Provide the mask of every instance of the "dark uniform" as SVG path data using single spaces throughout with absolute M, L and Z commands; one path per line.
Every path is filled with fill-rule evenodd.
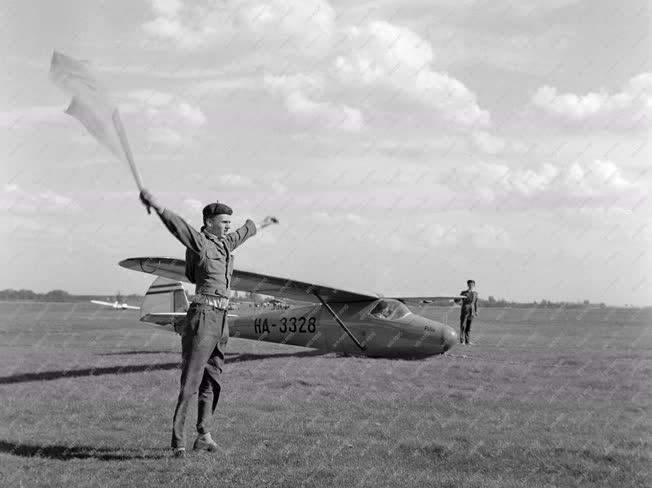
M 460 324 L 460 343 L 464 343 L 468 344 L 470 341 L 470 337 L 471 325 L 474 317 L 477 313 L 477 307 L 478 295 L 476 291 L 469 290 L 465 290 L 459 293 L 465 297 L 462 301 L 461 307 Z
M 160 218 L 173 235 L 186 247 L 186 275 L 189 281 L 196 284 L 196 294 L 186 316 L 186 323 L 182 331 L 182 366 L 180 391 L 173 419 L 172 448 L 185 448 L 185 422 L 189 403 L 193 396 L 199 392 L 198 403 L 197 432 L 201 435 L 209 433 L 209 424 L 218 402 L 220 391 L 219 379 L 224 361 L 229 332 L 227 318 L 227 310 L 230 282 L 233 269 L 233 250 L 257 232 L 253 221 L 249 220 L 240 228 L 221 239 L 206 231 L 199 232 L 170 210 L 166 209 L 159 213 Z

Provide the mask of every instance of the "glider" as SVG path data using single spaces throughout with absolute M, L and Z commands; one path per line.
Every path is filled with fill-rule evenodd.
M 128 310 L 126 309 L 133 310 L 140 310 L 140 307 L 133 306 L 129 305 L 126 303 L 121 303 L 117 301 L 111 302 L 102 301 L 98 300 L 91 300 L 91 303 L 97 304 L 98 305 L 107 306 L 111 307 L 115 309 Z
M 373 357 L 420 357 L 442 354 L 458 343 L 458 335 L 452 327 L 414 313 L 407 307 L 442 300 L 454 301 L 464 297 L 457 295 L 384 297 L 374 292 L 337 287 L 320 283 L 311 283 L 239 269 L 234 269 L 232 280 L 232 289 L 268 295 L 307 303 L 284 310 L 257 309 L 252 315 L 235 317 L 229 321 L 230 334 L 234 337 L 308 347 L 327 352 L 335 352 Z M 179 331 L 184 322 L 189 302 L 181 282 L 187 282 L 184 260 L 164 257 L 137 257 L 123 260 L 118 264 L 125 268 L 158 276 L 147 292 L 141 308 L 141 321 L 160 326 L 165 329 Z

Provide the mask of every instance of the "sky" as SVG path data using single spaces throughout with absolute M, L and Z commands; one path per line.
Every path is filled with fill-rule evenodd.
M 120 268 L 119 260 L 137 256 L 184 256 L 184 250 L 155 215 L 146 215 L 128 166 L 95 141 L 75 119 L 63 113 L 70 100 L 47 76 L 53 49 L 89 62 L 116 100 L 145 186 L 164 204 L 200 228 L 202 206 L 218 199 L 234 208 L 233 223 L 276 215 L 281 224 L 266 229 L 238 249 L 235 267 L 297 279 L 378 291 L 387 296 L 459 293 L 468 278 L 476 279 L 479 295 L 519 301 L 560 300 L 652 305 L 650 202 L 650 130 L 652 126 L 652 6 L 648 1 L 508 0 L 381 0 L 352 2 L 317 0 L 183 0 L 43 1 L 6 1 L 0 14 L 0 151 L 2 155 L 0 287 L 102 294 L 143 293 L 153 277 Z

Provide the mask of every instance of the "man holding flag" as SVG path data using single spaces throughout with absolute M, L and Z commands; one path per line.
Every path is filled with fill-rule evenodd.
M 222 370 L 229 333 L 227 318 L 230 284 L 233 267 L 233 250 L 255 234 L 257 230 L 279 221 L 273 217 L 268 217 L 256 225 L 251 219 L 235 231 L 230 233 L 232 209 L 226 205 L 218 202 L 207 205 L 203 210 L 203 227 L 197 231 L 176 214 L 161 205 L 146 189 L 140 193 L 141 201 L 149 208 L 153 208 L 170 231 L 186 248 L 186 275 L 189 281 L 196 284 L 196 292 L 186 316 L 186 323 L 182 332 L 182 363 L 181 386 L 173 421 L 172 446 L 175 457 L 185 457 L 185 423 L 188 405 L 193 396 L 198 393 L 197 437 L 192 448 L 217 452 L 219 445 L 212 439 L 209 429 L 209 424 L 218 402 L 220 391 L 219 379 Z
M 50 72 L 52 80 L 73 97 L 65 112 L 79 120 L 92 135 L 119 158 L 127 160 L 148 213 L 153 207 L 170 232 L 186 247 L 186 275 L 189 281 L 196 284 L 196 294 L 187 312 L 186 322 L 182 332 L 182 361 L 181 386 L 173 421 L 172 446 L 176 457 L 185 457 L 185 423 L 188 406 L 192 397 L 199 393 L 198 405 L 197 436 L 193 448 L 214 451 L 218 450 L 218 445 L 211 437 L 209 424 L 218 402 L 220 391 L 219 379 L 224 361 L 224 354 L 229 335 L 227 312 L 233 263 L 233 250 L 262 228 L 279 221 L 273 217 L 268 217 L 258 224 L 249 220 L 234 232 L 229 233 L 232 211 L 230 207 L 218 202 L 207 205 L 203 210 L 204 226 L 198 232 L 176 214 L 160 205 L 143 186 L 141 178 L 134 161 L 120 117 L 117 105 L 100 83 L 87 62 L 77 60 L 55 51 L 52 57 Z

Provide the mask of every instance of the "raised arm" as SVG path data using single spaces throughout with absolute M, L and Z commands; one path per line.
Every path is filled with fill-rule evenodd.
M 154 209 L 157 213 L 162 221 L 171 233 L 187 248 L 197 253 L 201 251 L 204 246 L 205 240 L 204 236 L 190 225 L 182 218 L 175 213 L 161 205 L 147 190 L 143 189 L 140 194 L 140 199 L 145 205 Z
M 227 245 L 231 251 L 243 243 L 248 239 L 256 234 L 258 230 L 278 222 L 278 220 L 274 217 L 267 217 L 258 223 L 254 223 L 252 220 L 248 219 L 243 226 L 242 226 L 235 231 L 226 235 L 225 238 Z

